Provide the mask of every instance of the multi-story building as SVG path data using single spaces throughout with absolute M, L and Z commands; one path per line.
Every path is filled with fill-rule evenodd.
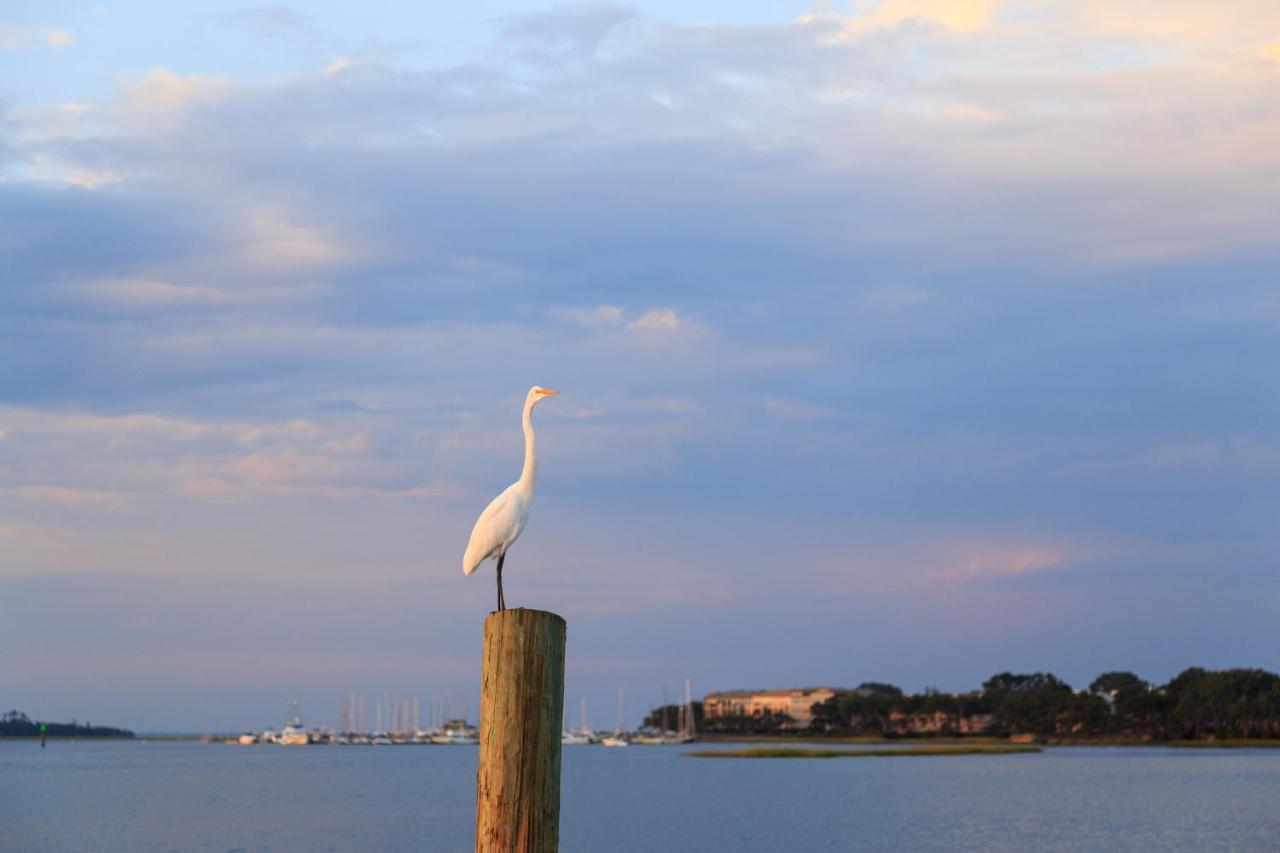
M 762 717 L 766 715 L 784 715 L 790 717 L 796 727 L 805 728 L 812 723 L 814 706 L 835 696 L 833 688 L 817 688 L 785 689 L 762 691 L 726 691 L 708 694 L 703 701 L 703 713 L 706 718 L 733 716 Z

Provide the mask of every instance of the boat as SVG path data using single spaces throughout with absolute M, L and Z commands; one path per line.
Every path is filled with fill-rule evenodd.
M 446 722 L 442 729 L 437 733 L 432 735 L 431 742 L 435 744 L 446 745 L 474 745 L 479 743 L 478 730 L 470 725 L 464 720 L 451 720 Z
M 667 737 L 667 733 L 654 730 L 640 731 L 632 737 L 632 742 L 638 745 L 660 745 L 668 743 Z
M 683 702 L 677 706 L 677 728 L 673 731 L 669 726 L 669 708 L 665 686 L 662 692 L 662 711 L 661 728 L 653 726 L 641 730 L 632 737 L 630 743 L 640 745 L 678 745 L 693 742 L 696 735 L 694 723 L 690 679 L 685 679 Z
M 581 699 L 580 708 L 580 727 L 576 730 L 563 729 L 562 734 L 562 745 L 583 745 L 596 743 L 597 739 L 587 726 L 585 714 L 585 699 Z
M 258 740 L 257 736 L 251 733 L 244 733 L 238 737 L 238 743 L 242 745 L 249 745 L 256 744 Z
M 297 701 L 292 702 L 290 720 L 280 733 L 278 742 L 283 745 L 307 745 L 310 741 L 307 731 L 301 720 Z
M 600 739 L 601 744 L 608 747 L 625 747 L 629 746 L 629 742 L 626 736 L 625 727 L 624 698 L 624 692 L 620 687 L 619 692 L 619 720 L 618 725 L 614 732 L 610 735 Z
M 299 725 L 291 723 L 284 727 L 280 734 L 278 741 L 281 745 L 307 745 L 309 742 L 309 737 L 305 729 Z
M 669 742 L 676 744 L 693 743 L 696 739 L 696 724 L 691 691 L 691 680 L 686 677 L 684 685 L 684 701 L 680 709 L 678 730 Z

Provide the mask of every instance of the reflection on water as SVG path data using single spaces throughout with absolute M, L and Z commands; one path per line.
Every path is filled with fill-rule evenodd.
M 1276 849 L 1280 842 L 1280 750 L 1221 750 L 1142 748 L 1056 748 L 1032 755 L 810 760 L 701 760 L 680 757 L 688 748 L 653 746 L 619 750 L 582 746 L 564 748 L 561 834 L 564 851 L 750 850 L 754 851 L 982 849 L 991 850 Z M 29 851 L 267 851 L 471 850 L 476 749 L 468 747 L 273 747 L 131 742 L 38 744 L 0 743 L 0 850 Z

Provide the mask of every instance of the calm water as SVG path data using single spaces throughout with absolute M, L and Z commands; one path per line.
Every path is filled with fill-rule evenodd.
M 564 851 L 753 850 L 1251 850 L 1280 849 L 1280 750 L 1194 750 L 1060 747 L 1031 755 L 815 760 L 704 760 L 679 757 L 684 748 L 634 747 L 622 750 L 591 746 L 564 749 L 561 836 Z M 36 743 L 0 743 L 0 851 L 286 851 L 471 850 L 476 750 L 465 747 L 246 747 L 184 743 L 52 743 L 42 752 Z

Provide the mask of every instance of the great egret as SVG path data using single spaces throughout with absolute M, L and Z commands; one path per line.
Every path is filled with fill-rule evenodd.
M 532 411 L 537 402 L 546 397 L 558 395 L 558 391 L 535 386 L 529 390 L 524 406 L 522 422 L 525 440 L 525 459 L 520 479 L 508 487 L 487 506 L 474 526 L 463 560 L 463 575 L 471 575 L 484 560 L 494 556 L 498 561 L 496 566 L 498 611 L 506 610 L 502 586 L 502 570 L 506 552 L 520 535 L 526 524 L 533 500 L 536 470 L 536 453 L 534 432 L 531 421 Z

